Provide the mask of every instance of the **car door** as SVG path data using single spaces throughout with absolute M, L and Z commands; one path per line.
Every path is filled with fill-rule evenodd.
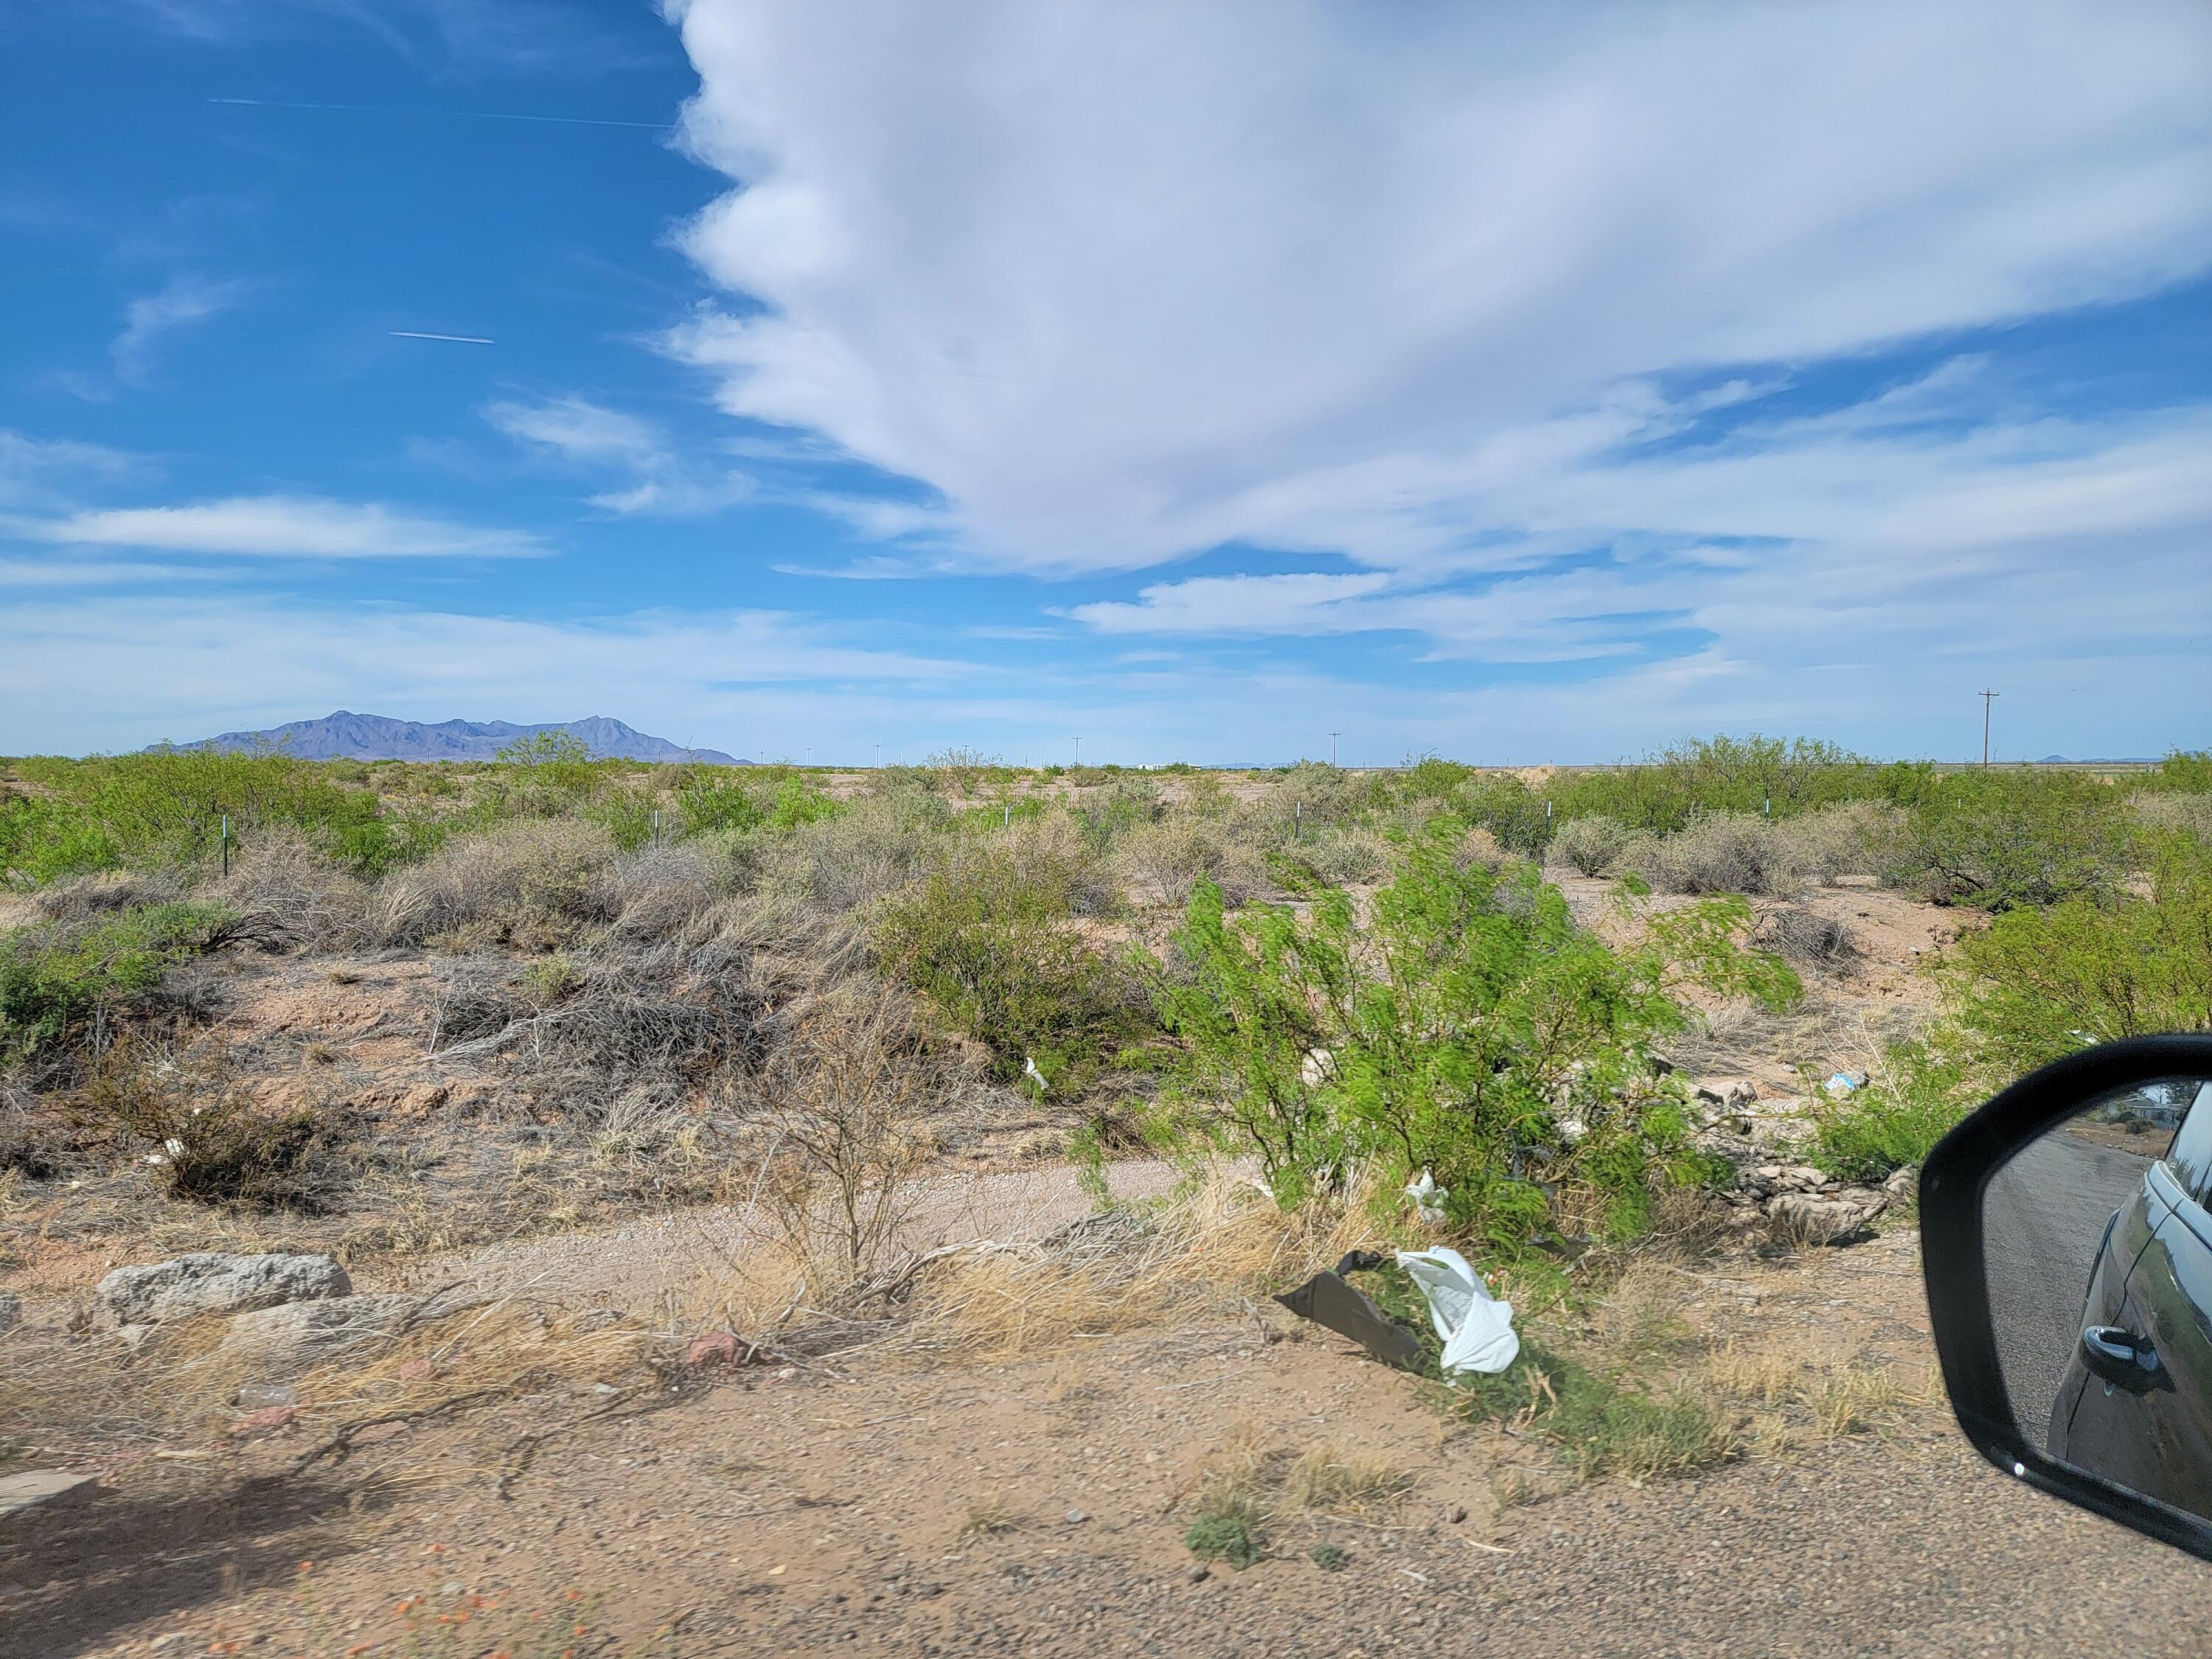
M 2166 1158 L 2148 1178 L 2166 1187 L 2165 1211 L 2130 1277 L 2126 1316 L 2130 1328 L 2149 1340 L 2156 1351 L 2155 1385 L 2141 1397 L 2160 1480 L 2150 1494 L 2196 1514 L 2212 1514 L 2212 1083 L 2201 1088 Z
M 2207 1387 L 2212 1384 L 2212 1340 L 2205 1323 L 2212 1308 L 2212 1219 L 2203 1205 L 2212 1184 L 2212 1085 L 2191 1100 L 2163 1156 L 2148 1167 L 2134 1194 L 2112 1218 L 2082 1310 L 2079 1346 L 2066 1368 L 2052 1415 L 2048 1448 L 2055 1455 L 2177 1506 L 2203 1508 L 2203 1494 L 2184 1489 L 2181 1470 L 2203 1467 L 2187 1449 L 2205 1443 Z M 2093 1329 L 2130 1334 L 2155 1347 L 2159 1364 L 2151 1370 L 2122 1368 L 2116 1384 L 2090 1368 L 2087 1334 Z

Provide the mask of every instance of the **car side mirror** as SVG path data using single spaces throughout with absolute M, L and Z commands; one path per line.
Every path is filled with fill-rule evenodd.
M 2212 1036 L 2130 1038 L 2091 1048 L 2040 1069 L 1997 1095 L 1954 1128 L 1927 1158 L 1919 1188 L 1923 1268 L 1934 1338 L 1960 1426 L 1984 1456 L 2018 1480 L 2212 1560 Z

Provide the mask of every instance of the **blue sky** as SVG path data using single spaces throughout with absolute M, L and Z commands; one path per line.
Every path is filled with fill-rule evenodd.
M 2196 3 L 1380 9 L 1349 4 L 634 5 L 623 0 L 37 0 L 0 23 L 0 751 L 115 750 L 351 708 L 422 719 L 618 717 L 667 737 L 764 758 L 915 759 L 952 744 L 1031 759 L 1273 761 L 1326 753 L 1375 763 L 1432 750 L 1484 762 L 1611 760 L 1693 732 L 1811 732 L 1883 755 L 1969 755 L 1992 686 L 2001 756 L 2153 754 L 2212 740 L 2212 12 Z

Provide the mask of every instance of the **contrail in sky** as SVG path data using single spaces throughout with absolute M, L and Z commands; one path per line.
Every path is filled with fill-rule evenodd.
M 496 343 L 490 338 L 481 337 L 468 337 L 441 333 L 407 331 L 387 331 L 392 337 L 459 343 L 490 344 Z
M 211 104 L 301 110 L 421 115 L 454 115 L 470 118 L 526 122 L 592 125 L 665 131 L 671 124 L 594 118 L 460 110 L 416 109 L 324 103 L 313 103 L 231 97 L 210 97 L 204 100 Z

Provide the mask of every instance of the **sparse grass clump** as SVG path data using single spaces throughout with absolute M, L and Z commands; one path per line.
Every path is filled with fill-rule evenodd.
M 1723 1461 L 1734 1452 L 1734 1441 L 1727 1425 L 1689 1391 L 1654 1391 L 1524 1339 L 1520 1354 L 1504 1373 L 1467 1378 L 1455 1393 L 1460 1409 L 1471 1418 L 1501 1422 L 1542 1438 L 1583 1479 L 1609 1475 L 1635 1481 L 1686 1475 Z

